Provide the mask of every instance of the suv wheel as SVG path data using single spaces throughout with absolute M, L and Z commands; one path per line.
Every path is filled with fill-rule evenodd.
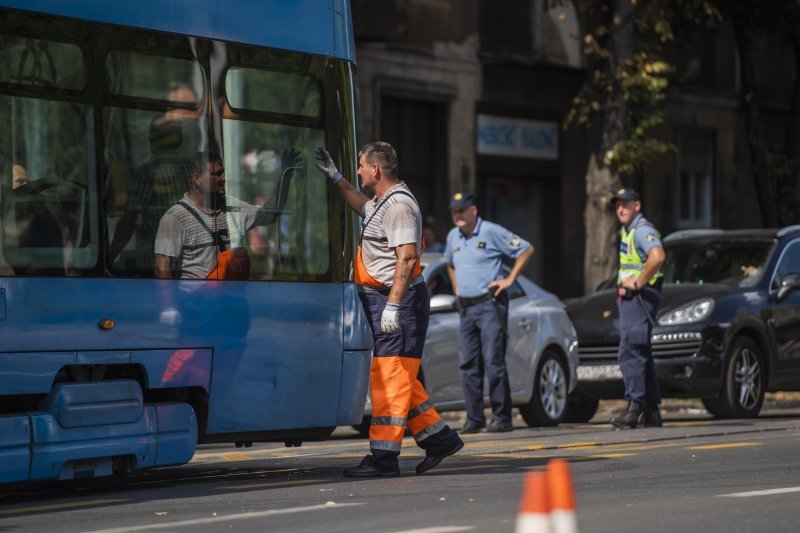
M 758 416 L 764 401 L 766 386 L 766 375 L 763 363 L 764 359 L 758 346 L 753 340 L 747 337 L 736 337 L 731 343 L 726 363 L 724 369 L 722 389 L 718 399 L 703 403 L 712 415 L 722 418 L 753 418 Z
M 546 350 L 541 356 L 534 378 L 534 388 L 532 396 L 528 403 L 519 407 L 523 420 L 531 427 L 542 426 L 556 426 L 561 422 L 565 414 L 567 395 L 567 380 L 563 362 L 559 356 L 550 350 Z

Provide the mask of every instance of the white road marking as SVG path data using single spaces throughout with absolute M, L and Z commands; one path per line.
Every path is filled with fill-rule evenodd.
M 742 492 L 727 494 L 718 495 L 718 497 L 745 497 L 762 496 L 787 493 L 800 492 L 800 487 L 786 487 L 788 488 L 771 489 L 756 491 Z
M 423 529 L 407 529 L 404 531 L 396 531 L 393 533 L 450 533 L 454 531 L 469 531 L 476 528 L 474 526 L 444 526 L 440 527 L 427 527 Z
M 124 533 L 137 531 L 156 530 L 162 530 L 174 528 L 249 519 L 288 514 L 332 509 L 364 505 L 364 503 L 344 503 L 340 504 L 330 503 L 317 505 L 255 512 L 251 512 L 236 514 L 170 522 L 161 522 L 154 524 L 97 530 L 91 533 Z

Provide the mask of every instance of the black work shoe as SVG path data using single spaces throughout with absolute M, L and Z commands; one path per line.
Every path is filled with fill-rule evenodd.
M 418 475 L 423 473 L 438 465 L 442 460 L 454 454 L 463 448 L 464 444 L 460 438 L 457 444 L 447 452 L 437 455 L 428 456 L 416 466 L 416 472 Z
M 625 411 L 621 414 L 610 419 L 610 423 L 617 428 L 626 428 L 624 427 L 635 428 L 644 424 L 645 418 L 645 408 L 639 403 L 634 401 L 630 401 Z
M 365 457 L 359 465 L 347 469 L 343 471 L 343 476 L 348 477 L 368 478 L 371 477 L 396 477 L 400 476 L 400 470 L 398 465 L 394 465 L 390 467 L 381 465 L 372 460 L 372 455 Z
M 662 418 L 660 412 L 658 408 L 652 409 L 646 409 L 644 417 L 644 427 L 662 427 Z
M 486 433 L 494 433 L 509 432 L 513 431 L 514 427 L 512 422 L 492 421 L 488 427 L 484 428 L 481 432 Z
M 485 426 L 485 425 L 474 422 L 468 420 L 463 427 L 457 430 L 457 433 L 464 434 L 472 434 L 480 432 Z

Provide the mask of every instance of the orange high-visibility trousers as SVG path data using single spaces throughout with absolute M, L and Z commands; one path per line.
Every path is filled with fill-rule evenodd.
M 427 437 L 442 430 L 445 425 L 431 403 L 421 383 L 417 378 L 420 362 L 418 358 L 394 356 L 382 356 L 373 358 L 370 376 L 372 407 L 372 422 L 369 433 L 370 447 L 374 451 L 400 452 L 404 430 L 406 423 L 418 443 Z

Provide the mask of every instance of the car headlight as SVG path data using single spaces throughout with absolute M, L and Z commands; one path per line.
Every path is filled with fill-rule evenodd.
M 711 313 L 714 307 L 714 299 L 704 299 L 695 301 L 677 308 L 662 316 L 658 320 L 659 325 L 665 326 L 687 324 L 699 322 L 707 318 Z

